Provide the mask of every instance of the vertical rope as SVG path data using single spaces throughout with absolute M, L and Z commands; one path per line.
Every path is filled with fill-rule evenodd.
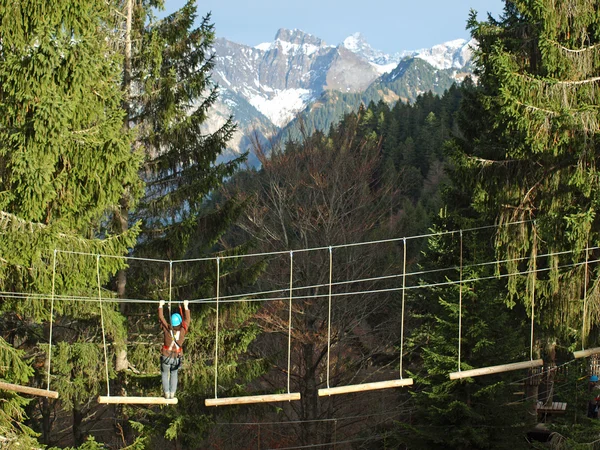
M 288 326 L 288 350 L 287 373 L 287 389 L 288 395 L 290 392 L 290 385 L 291 363 L 291 341 L 292 319 L 292 307 L 293 285 L 293 251 L 290 251 L 290 263 L 289 296 L 289 303 Z
M 47 383 L 47 390 L 50 391 L 51 364 L 52 348 L 53 324 L 53 312 L 54 308 L 55 288 L 56 264 L 57 255 L 57 251 L 55 248 L 53 255 L 53 270 L 52 274 L 51 297 L 51 308 L 50 312 L 49 335 L 49 341 L 48 360 Z
M 171 261 L 169 261 L 169 293 L 168 291 L 169 299 L 169 310 L 171 309 L 172 293 L 172 278 L 173 278 L 172 274 L 173 262 Z
M 402 287 L 402 300 L 401 323 L 400 350 L 400 363 L 399 370 L 400 380 L 403 376 L 403 352 L 404 330 L 405 302 L 405 298 L 406 264 L 406 237 L 403 240 L 403 264 Z
M 533 269 L 531 281 L 532 282 L 531 295 L 531 330 L 530 353 L 530 360 L 533 360 L 534 334 L 534 319 L 535 295 L 536 275 L 537 265 L 536 267 L 537 245 L 535 226 L 533 229 Z
M 334 422 L 334 434 L 333 439 L 334 437 L 333 448 L 334 450 L 336 449 L 337 439 L 337 419 L 335 419 Z
M 327 388 L 330 388 L 330 358 L 331 336 L 331 323 L 332 301 L 332 248 L 330 245 L 329 250 L 329 283 L 328 306 L 328 325 L 327 348 L 327 369 L 326 376 Z
M 103 344 L 105 365 L 105 369 L 107 389 L 107 396 L 110 396 L 109 379 L 107 350 L 106 339 L 103 316 L 102 297 L 101 292 L 100 269 L 100 256 L 98 253 L 97 258 L 97 262 L 96 266 L 97 272 L 98 297 L 100 306 L 101 320 L 101 325 L 103 340 Z
M 459 328 L 458 351 L 458 371 L 461 372 L 461 352 L 462 330 L 462 291 L 463 269 L 463 232 L 464 231 L 460 230 L 460 254 L 459 277 Z
M 169 261 L 169 282 L 168 297 L 169 323 L 172 328 L 172 311 L 171 307 L 172 293 L 172 261 Z
M 220 259 L 218 256 L 216 259 L 216 314 L 215 337 L 215 350 L 214 373 L 214 388 L 215 400 L 217 397 L 218 373 L 218 367 L 219 329 L 219 300 L 220 278 Z
M 589 242 L 586 246 L 586 257 L 585 261 L 584 280 L 584 288 L 583 311 L 583 315 L 582 338 L 582 350 L 585 350 L 585 339 L 586 327 L 587 305 L 587 290 L 588 272 L 589 250 Z

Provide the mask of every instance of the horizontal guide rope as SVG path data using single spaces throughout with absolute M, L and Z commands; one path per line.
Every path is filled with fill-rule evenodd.
M 406 237 L 385 239 L 386 240 L 376 240 L 322 247 L 318 247 L 293 250 L 292 253 L 298 253 L 333 249 L 344 248 L 375 244 L 398 242 L 408 240 L 453 234 L 475 231 L 493 228 L 505 227 L 513 225 L 523 224 L 531 222 L 531 220 L 520 221 L 512 222 L 500 225 L 491 225 L 461 230 L 454 230 Z M 101 254 L 100 256 L 108 258 L 125 259 L 154 262 L 159 262 L 168 264 L 177 263 L 210 261 L 218 259 L 227 259 L 253 257 L 276 255 L 286 255 L 290 253 L 289 249 L 284 251 L 266 252 L 261 253 L 238 255 L 229 255 L 181 260 L 168 260 L 115 255 L 107 255 Z M 56 249 L 57 252 L 61 253 L 85 256 L 96 256 L 99 254 Z
M 401 287 L 332 293 L 332 297 L 375 294 L 400 291 L 404 289 L 408 290 L 461 284 L 459 280 L 452 280 L 441 282 Z M 490 276 L 465 279 L 461 282 L 465 284 L 482 281 L 506 278 L 513 276 L 535 273 L 547 272 L 556 269 L 565 269 L 585 265 L 585 262 L 560 265 L 556 267 L 549 267 Z M 238 298 L 242 297 L 251 297 L 264 294 L 264 292 L 240 294 L 235 298 L 219 297 L 219 303 L 226 303 L 277 301 L 289 300 L 289 296 L 281 297 L 253 298 Z M 34 299 L 47 300 L 51 298 L 50 294 L 19 292 L 6 292 L 0 292 L 0 297 L 19 299 Z M 136 299 L 103 297 L 103 302 L 111 303 L 139 303 L 158 304 L 160 300 L 146 299 Z M 85 301 L 98 302 L 98 296 L 91 297 L 64 295 L 55 295 L 55 300 L 76 301 Z M 216 299 L 212 298 L 190 299 L 189 304 L 209 304 L 216 303 Z M 295 300 L 324 298 L 328 298 L 329 294 L 323 294 L 294 296 Z M 388 279 L 392 276 L 376 277 L 368 281 L 376 281 L 382 279 Z M 280 293 L 290 291 L 283 288 L 269 293 Z M 344 284 L 352 284 L 360 281 L 353 280 L 344 282 Z M 600 262 L 600 258 L 588 261 L 588 263 Z M 497 262 L 479 263 L 479 265 L 497 264 Z M 296 287 L 292 290 L 303 289 L 308 289 L 308 287 Z M 392 277 L 401 277 L 401 273 Z M 419 274 L 431 273 L 424 271 Z M 596 250 L 600 247 L 592 247 Z M 552 256 L 556 254 L 548 254 Z M 464 266 L 467 268 L 472 266 Z
M 352 280 L 332 282 L 330 286 L 341 286 L 356 283 L 378 281 L 397 278 L 401 278 L 403 274 L 396 274 Z M 287 288 L 282 288 L 273 290 L 254 292 L 250 294 L 246 293 L 238 294 L 234 294 L 226 296 L 220 296 L 220 301 L 227 299 L 232 299 L 250 296 L 273 294 L 290 291 Z M 517 258 L 480 263 L 464 266 L 467 269 L 492 265 L 496 265 L 509 262 L 527 261 L 527 257 Z M 453 270 L 459 270 L 458 265 L 446 268 L 425 270 L 407 273 L 406 277 L 437 273 Z M 329 283 L 322 283 L 320 284 L 293 287 L 293 291 L 298 291 L 317 288 L 328 287 Z M 565 254 L 573 253 L 573 251 L 563 251 L 549 254 L 539 255 L 537 257 L 557 256 Z M 600 247 L 590 247 L 585 250 L 593 250 L 600 249 Z M 479 279 L 473 279 L 469 281 L 476 281 Z M 585 263 L 577 263 L 582 265 Z
M 387 411 L 370 414 L 336 417 L 330 418 L 316 419 L 296 420 L 260 422 L 215 422 L 214 425 L 225 426 L 233 425 L 240 426 L 273 425 L 284 425 L 306 423 L 331 422 L 338 422 L 381 416 L 395 416 L 401 413 L 406 413 L 415 410 L 411 408 L 395 408 Z

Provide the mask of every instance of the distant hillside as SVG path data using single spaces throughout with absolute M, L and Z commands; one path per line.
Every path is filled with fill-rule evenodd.
M 419 94 L 430 91 L 440 94 L 455 81 L 459 81 L 471 72 L 470 63 L 472 42 L 457 40 L 416 51 L 400 51 L 392 55 L 373 49 L 360 34 L 354 34 L 337 46 L 329 45 L 319 38 L 298 30 L 279 29 L 274 41 L 253 47 L 221 39 L 215 42 L 216 65 L 212 75 L 213 79 L 220 87 L 220 98 L 207 125 L 212 132 L 231 114 L 238 125 L 238 130 L 230 143 L 230 152 L 238 153 L 249 149 L 250 136 L 257 135 L 261 140 L 284 134 L 296 126 L 295 118 L 300 112 L 310 130 L 327 128 L 345 113 L 357 108 L 360 103 L 383 100 L 390 105 L 399 100 L 413 102 Z
M 295 137 L 299 129 L 299 120 L 303 122 L 306 132 L 311 133 L 316 130 L 327 130 L 345 114 L 357 110 L 361 103 L 368 105 L 371 101 L 376 103 L 382 100 L 390 106 L 398 101 L 413 103 L 419 95 L 428 92 L 441 95 L 459 80 L 456 69 L 436 69 L 423 59 L 412 57 L 407 57 L 401 61 L 394 70 L 379 77 L 362 93 L 346 93 L 335 91 L 326 91 L 316 100 L 308 105 L 306 109 L 299 114 L 299 119 L 295 119 L 282 129 L 279 135 L 284 138 Z M 469 74 L 469 68 L 462 68 L 460 74 Z

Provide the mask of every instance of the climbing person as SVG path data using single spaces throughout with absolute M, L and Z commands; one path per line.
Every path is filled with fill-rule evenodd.
M 174 399 L 178 381 L 178 371 L 182 364 L 183 360 L 182 346 L 190 324 L 191 318 L 187 300 L 183 302 L 184 306 L 184 319 L 179 312 L 172 314 L 170 318 L 170 324 L 164 319 L 163 309 L 165 301 L 161 300 L 159 303 L 158 315 L 164 338 L 160 356 L 162 384 L 165 398 L 170 399 Z

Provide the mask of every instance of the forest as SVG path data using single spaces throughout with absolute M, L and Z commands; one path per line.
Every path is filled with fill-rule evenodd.
M 210 134 L 204 126 L 220 91 L 211 81 L 215 24 L 190 0 L 179 11 L 160 19 L 155 15 L 161 1 L 0 1 L 0 448 L 13 449 L 369 449 L 589 449 L 598 446 L 600 433 L 594 385 L 600 374 L 600 276 L 600 223 L 595 214 L 600 198 L 599 162 L 600 4 L 591 0 L 505 0 L 503 15 L 480 20 L 474 11 L 465 21 L 476 42 L 474 75 L 439 95 L 424 92 L 412 102 L 365 101 L 322 131 L 298 118 L 296 137 L 266 142 L 256 139 L 250 150 L 261 166 L 245 165 L 248 153 L 227 161 L 220 160 L 236 128 L 234 116 Z

